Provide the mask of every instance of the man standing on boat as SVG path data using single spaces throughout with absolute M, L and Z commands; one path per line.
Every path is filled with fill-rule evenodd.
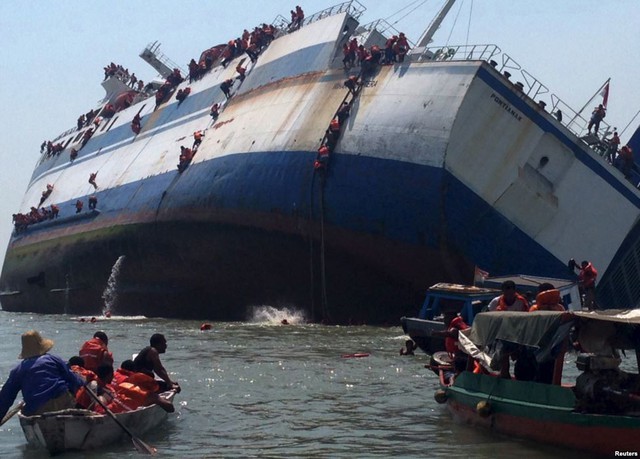
M 167 348 L 167 341 L 163 334 L 153 334 L 150 340 L 150 346 L 143 348 L 134 359 L 135 371 L 143 373 L 153 377 L 154 373 L 164 381 L 164 384 L 161 384 L 160 391 L 174 390 L 179 393 L 181 389 L 178 383 L 172 381 L 160 360 L 159 354 L 165 353 Z
M 570 269 L 579 268 L 578 281 L 579 288 L 583 299 L 583 307 L 589 310 L 597 309 L 595 289 L 595 286 L 597 278 L 597 271 L 593 265 L 593 264 L 586 260 L 582 261 L 579 267 L 573 258 L 569 262 Z
M 501 287 L 503 294 L 493 299 L 488 306 L 488 311 L 511 311 L 528 312 L 529 306 L 527 299 L 516 291 L 516 286 L 514 281 L 510 280 L 507 280 L 502 283 Z
M 74 394 L 83 384 L 82 379 L 70 370 L 66 362 L 59 357 L 48 353 L 55 343 L 51 340 L 42 338 L 38 331 L 32 330 L 22 334 L 22 348 L 19 358 L 24 359 L 17 366 L 12 369 L 0 392 L 0 420 L 4 417 L 16 398 L 17 394 L 21 391 L 25 402 L 22 412 L 26 415 L 34 415 L 46 412 L 74 408 L 76 403 Z

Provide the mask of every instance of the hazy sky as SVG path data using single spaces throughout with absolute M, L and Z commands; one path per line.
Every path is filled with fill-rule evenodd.
M 273 21 L 279 14 L 287 18 L 296 1 L 272 0 L 197 1 L 193 0 L 94 0 L 90 2 L 70 0 L 0 0 L 0 64 L 0 153 L 2 161 L 0 172 L 0 261 L 4 256 L 12 228 L 10 215 L 21 210 L 22 198 L 39 154 L 40 143 L 74 126 L 79 115 L 88 111 L 105 95 L 102 87 L 103 67 L 111 62 L 120 63 L 145 81 L 157 76 L 152 68 L 137 57 L 146 45 L 157 40 L 162 43 L 161 51 L 184 68 L 205 49 L 241 35 L 243 29 Z M 495 44 L 577 111 L 586 103 L 608 77 L 612 79 L 606 121 L 622 130 L 640 110 L 640 92 L 637 87 L 640 63 L 639 34 L 640 0 L 459 0 L 434 38 L 434 45 Z M 385 18 L 415 42 L 443 4 L 445 0 L 411 1 L 360 0 L 367 9 L 361 20 L 362 24 Z M 297 0 L 308 15 L 339 2 Z M 640 116 L 621 137 L 624 144 L 640 122 Z

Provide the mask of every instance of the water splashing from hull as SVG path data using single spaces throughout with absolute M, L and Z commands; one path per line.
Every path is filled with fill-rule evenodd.
M 117 283 L 118 277 L 122 263 L 124 262 L 125 256 L 121 255 L 116 261 L 112 268 L 111 273 L 107 282 L 107 285 L 102 295 L 104 302 L 102 313 L 103 316 L 111 316 L 114 312 L 117 305 Z
M 255 323 L 263 323 L 272 325 L 285 324 L 298 324 L 305 323 L 304 313 L 299 310 L 286 308 L 286 307 L 279 309 L 275 307 L 266 305 L 254 306 L 252 316 L 249 321 Z

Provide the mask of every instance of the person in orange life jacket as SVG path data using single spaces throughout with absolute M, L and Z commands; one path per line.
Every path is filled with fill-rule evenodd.
M 117 384 L 126 380 L 131 374 L 135 372 L 135 365 L 132 359 L 127 359 L 122 362 L 119 368 L 115 370 L 113 380 L 114 383 Z
M 57 218 L 59 214 L 59 207 L 55 204 L 51 204 L 50 209 L 51 207 L 51 218 Z
M 442 330 L 436 330 L 432 331 L 432 336 L 444 338 L 445 348 L 453 365 L 454 372 L 448 377 L 453 377 L 466 369 L 468 357 L 465 353 L 461 351 L 458 345 L 458 337 L 459 331 L 469 328 L 457 311 L 457 309 L 443 309 L 443 323 L 445 328 Z
M 0 391 L 0 420 L 4 417 L 21 390 L 25 404 L 22 413 L 28 416 L 66 409 L 75 407 L 75 399 L 73 395 L 83 384 L 82 379 L 70 370 L 66 362 L 59 357 L 48 352 L 54 345 L 52 340 L 42 338 L 38 331 L 32 330 L 22 334 L 22 349 L 19 357 L 22 361 L 11 370 Z
M 314 163 L 314 169 L 323 169 L 327 166 L 329 159 L 330 150 L 327 145 L 323 145 L 319 148 L 317 157 Z
M 398 38 L 398 39 L 394 45 L 394 52 L 397 57 L 397 61 L 401 63 L 403 62 L 406 55 L 410 48 L 406 37 L 404 33 L 400 32 Z
M 83 202 L 81 200 L 77 200 L 75 204 L 76 209 L 76 213 L 80 213 L 82 210 L 83 206 Z
M 350 110 L 351 106 L 349 102 L 343 102 L 342 106 L 340 108 L 337 113 L 337 117 L 339 125 L 343 126 L 345 121 L 346 121 L 350 114 Z
M 98 405 L 88 392 L 87 387 L 105 404 L 109 404 L 114 399 L 113 391 L 108 387 L 113 379 L 114 372 L 112 365 L 107 364 L 103 364 L 98 367 L 96 373 L 85 369 L 83 370 L 76 367 L 75 371 L 82 371 L 82 376 L 86 378 L 86 385 L 80 388 L 76 394 L 76 402 L 79 407 L 84 409 L 95 410 Z
M 516 287 L 515 282 L 508 280 L 502 283 L 501 287 L 503 294 L 493 299 L 488 306 L 488 311 L 516 311 L 527 312 L 529 309 L 529 305 L 527 299 L 523 296 L 516 292 Z
M 175 409 L 172 403 L 158 395 L 159 386 L 157 381 L 152 377 L 143 373 L 129 371 L 127 376 L 123 379 L 114 379 L 108 387 L 114 396 L 113 400 L 108 404 L 108 408 L 113 412 L 117 413 L 134 410 L 140 407 L 155 404 L 159 406 L 167 412 L 174 412 Z M 96 411 L 101 412 L 105 411 L 101 407 L 97 407 Z
M 551 283 L 542 283 L 538 288 L 538 292 L 536 296 L 536 302 L 529 308 L 529 312 L 538 311 L 557 311 L 562 312 L 566 310 L 561 303 L 561 296 L 560 291 L 556 289 Z
M 578 283 L 580 291 L 583 295 L 583 307 L 585 307 L 589 310 L 597 309 L 595 287 L 598 273 L 593 264 L 585 260 L 583 260 L 579 268 Z M 573 270 L 578 266 L 574 259 L 569 260 L 569 267 Z
M 162 363 L 160 359 L 160 354 L 165 353 L 167 348 L 167 342 L 165 336 L 159 333 L 151 336 L 150 341 L 150 346 L 143 348 L 134 360 L 135 367 L 137 372 L 141 372 L 153 377 L 154 373 L 164 381 L 164 384 L 161 384 L 160 391 L 173 390 L 180 392 L 180 387 L 178 383 L 172 381 Z
M 94 333 L 93 338 L 85 342 L 80 349 L 79 355 L 84 361 L 84 368 L 95 372 L 99 366 L 104 364 L 113 365 L 114 362 L 112 353 L 108 349 L 108 336 L 102 331 L 98 331 Z
M 632 149 L 628 145 L 624 145 L 619 151 L 619 155 L 622 160 L 621 169 L 625 177 L 625 178 L 629 179 L 631 176 L 631 171 L 634 166 L 634 158 Z
M 195 150 L 198 148 L 201 143 L 204 136 L 204 135 L 203 131 L 199 130 L 194 132 L 193 136 L 194 138 L 194 142 L 191 149 Z

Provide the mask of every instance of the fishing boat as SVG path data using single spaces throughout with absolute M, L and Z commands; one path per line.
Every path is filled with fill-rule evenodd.
M 432 285 L 427 291 L 425 299 L 417 317 L 401 317 L 400 321 L 404 332 L 414 341 L 419 348 L 429 355 L 444 352 L 444 338 L 432 335 L 434 331 L 440 331 L 445 329 L 442 313 L 444 308 L 458 313 L 467 325 L 472 326 L 476 314 L 486 309 L 490 301 L 502 294 L 500 287 L 504 281 L 514 281 L 517 291 L 533 295 L 541 284 L 547 283 L 558 289 L 564 305 L 567 310 L 576 310 L 581 309 L 581 300 L 577 282 L 567 279 L 545 278 L 544 277 L 521 275 L 494 276 L 482 279 L 482 286 L 441 283 Z
M 472 328 L 459 334 L 460 346 L 469 357 L 467 368 L 458 374 L 451 366 L 439 367 L 441 388 L 436 394 L 436 401 L 445 404 L 455 420 L 515 438 L 523 438 L 609 457 L 637 454 L 640 429 L 640 356 L 637 351 L 640 347 L 640 313 L 636 310 L 584 311 L 564 312 L 540 311 L 529 313 L 503 312 L 478 314 Z M 567 378 L 568 371 L 563 375 L 565 352 L 571 346 L 578 348 L 580 353 L 575 353 L 578 377 Z M 516 355 L 514 373 L 518 379 L 498 377 L 494 370 L 511 355 Z M 636 352 L 636 358 L 622 359 L 621 351 Z M 478 364 L 484 371 L 477 372 Z
M 599 305 L 633 304 L 640 299 L 639 274 L 631 260 L 640 244 L 640 191 L 602 157 L 601 141 L 609 126 L 602 121 L 599 137 L 585 135 L 588 121 L 495 44 L 439 46 L 431 40 L 454 1 L 450 0 L 404 57 L 344 66 L 343 46 L 353 41 L 367 49 L 384 48 L 387 40 L 402 33 L 383 21 L 362 22 L 366 7 L 354 0 L 306 16 L 298 28 L 279 16 L 255 56 L 225 52 L 232 44 L 193 51 L 207 71 L 192 80 L 176 78 L 176 65 L 152 42 L 140 55 L 166 80 L 133 90 L 116 70 L 102 82 L 107 95 L 94 110 L 98 123 L 74 124 L 52 140 L 54 152 L 44 151 L 33 172 L 18 213 L 39 218 L 18 224 L 10 240 L 0 277 L 0 300 L 3 310 L 95 315 L 113 266 L 121 259 L 117 289 L 119 314 L 218 320 L 246 320 L 253 305 L 293 306 L 305 312 L 307 319 L 335 323 L 392 323 L 414 311 L 424 298 L 424 286 L 439 282 L 466 283 L 475 265 L 494 273 L 526 272 L 549 277 L 565 277 L 567 260 L 584 252 L 599 271 Z M 326 132 L 345 103 L 349 112 L 331 138 Z M 37 214 L 52 204 L 57 206 L 42 222 Z M 575 191 L 588 182 L 588 199 Z M 357 82 L 351 91 L 343 83 L 352 76 Z M 195 132 L 205 133 L 197 145 L 193 142 Z M 237 66 L 246 72 L 240 81 Z
M 94 411 L 79 409 L 64 410 L 33 416 L 25 416 L 19 413 L 19 421 L 27 441 L 29 445 L 39 448 L 46 448 L 52 456 L 66 451 L 83 450 L 95 450 L 128 439 L 130 435 L 140 436 L 154 429 L 163 423 L 168 417 L 168 412 L 157 405 L 150 405 L 132 411 L 114 414 L 116 421 L 106 414 L 100 414 Z M 175 396 L 175 391 L 170 391 L 159 395 L 171 402 Z M 138 440 L 138 443 L 145 444 Z

